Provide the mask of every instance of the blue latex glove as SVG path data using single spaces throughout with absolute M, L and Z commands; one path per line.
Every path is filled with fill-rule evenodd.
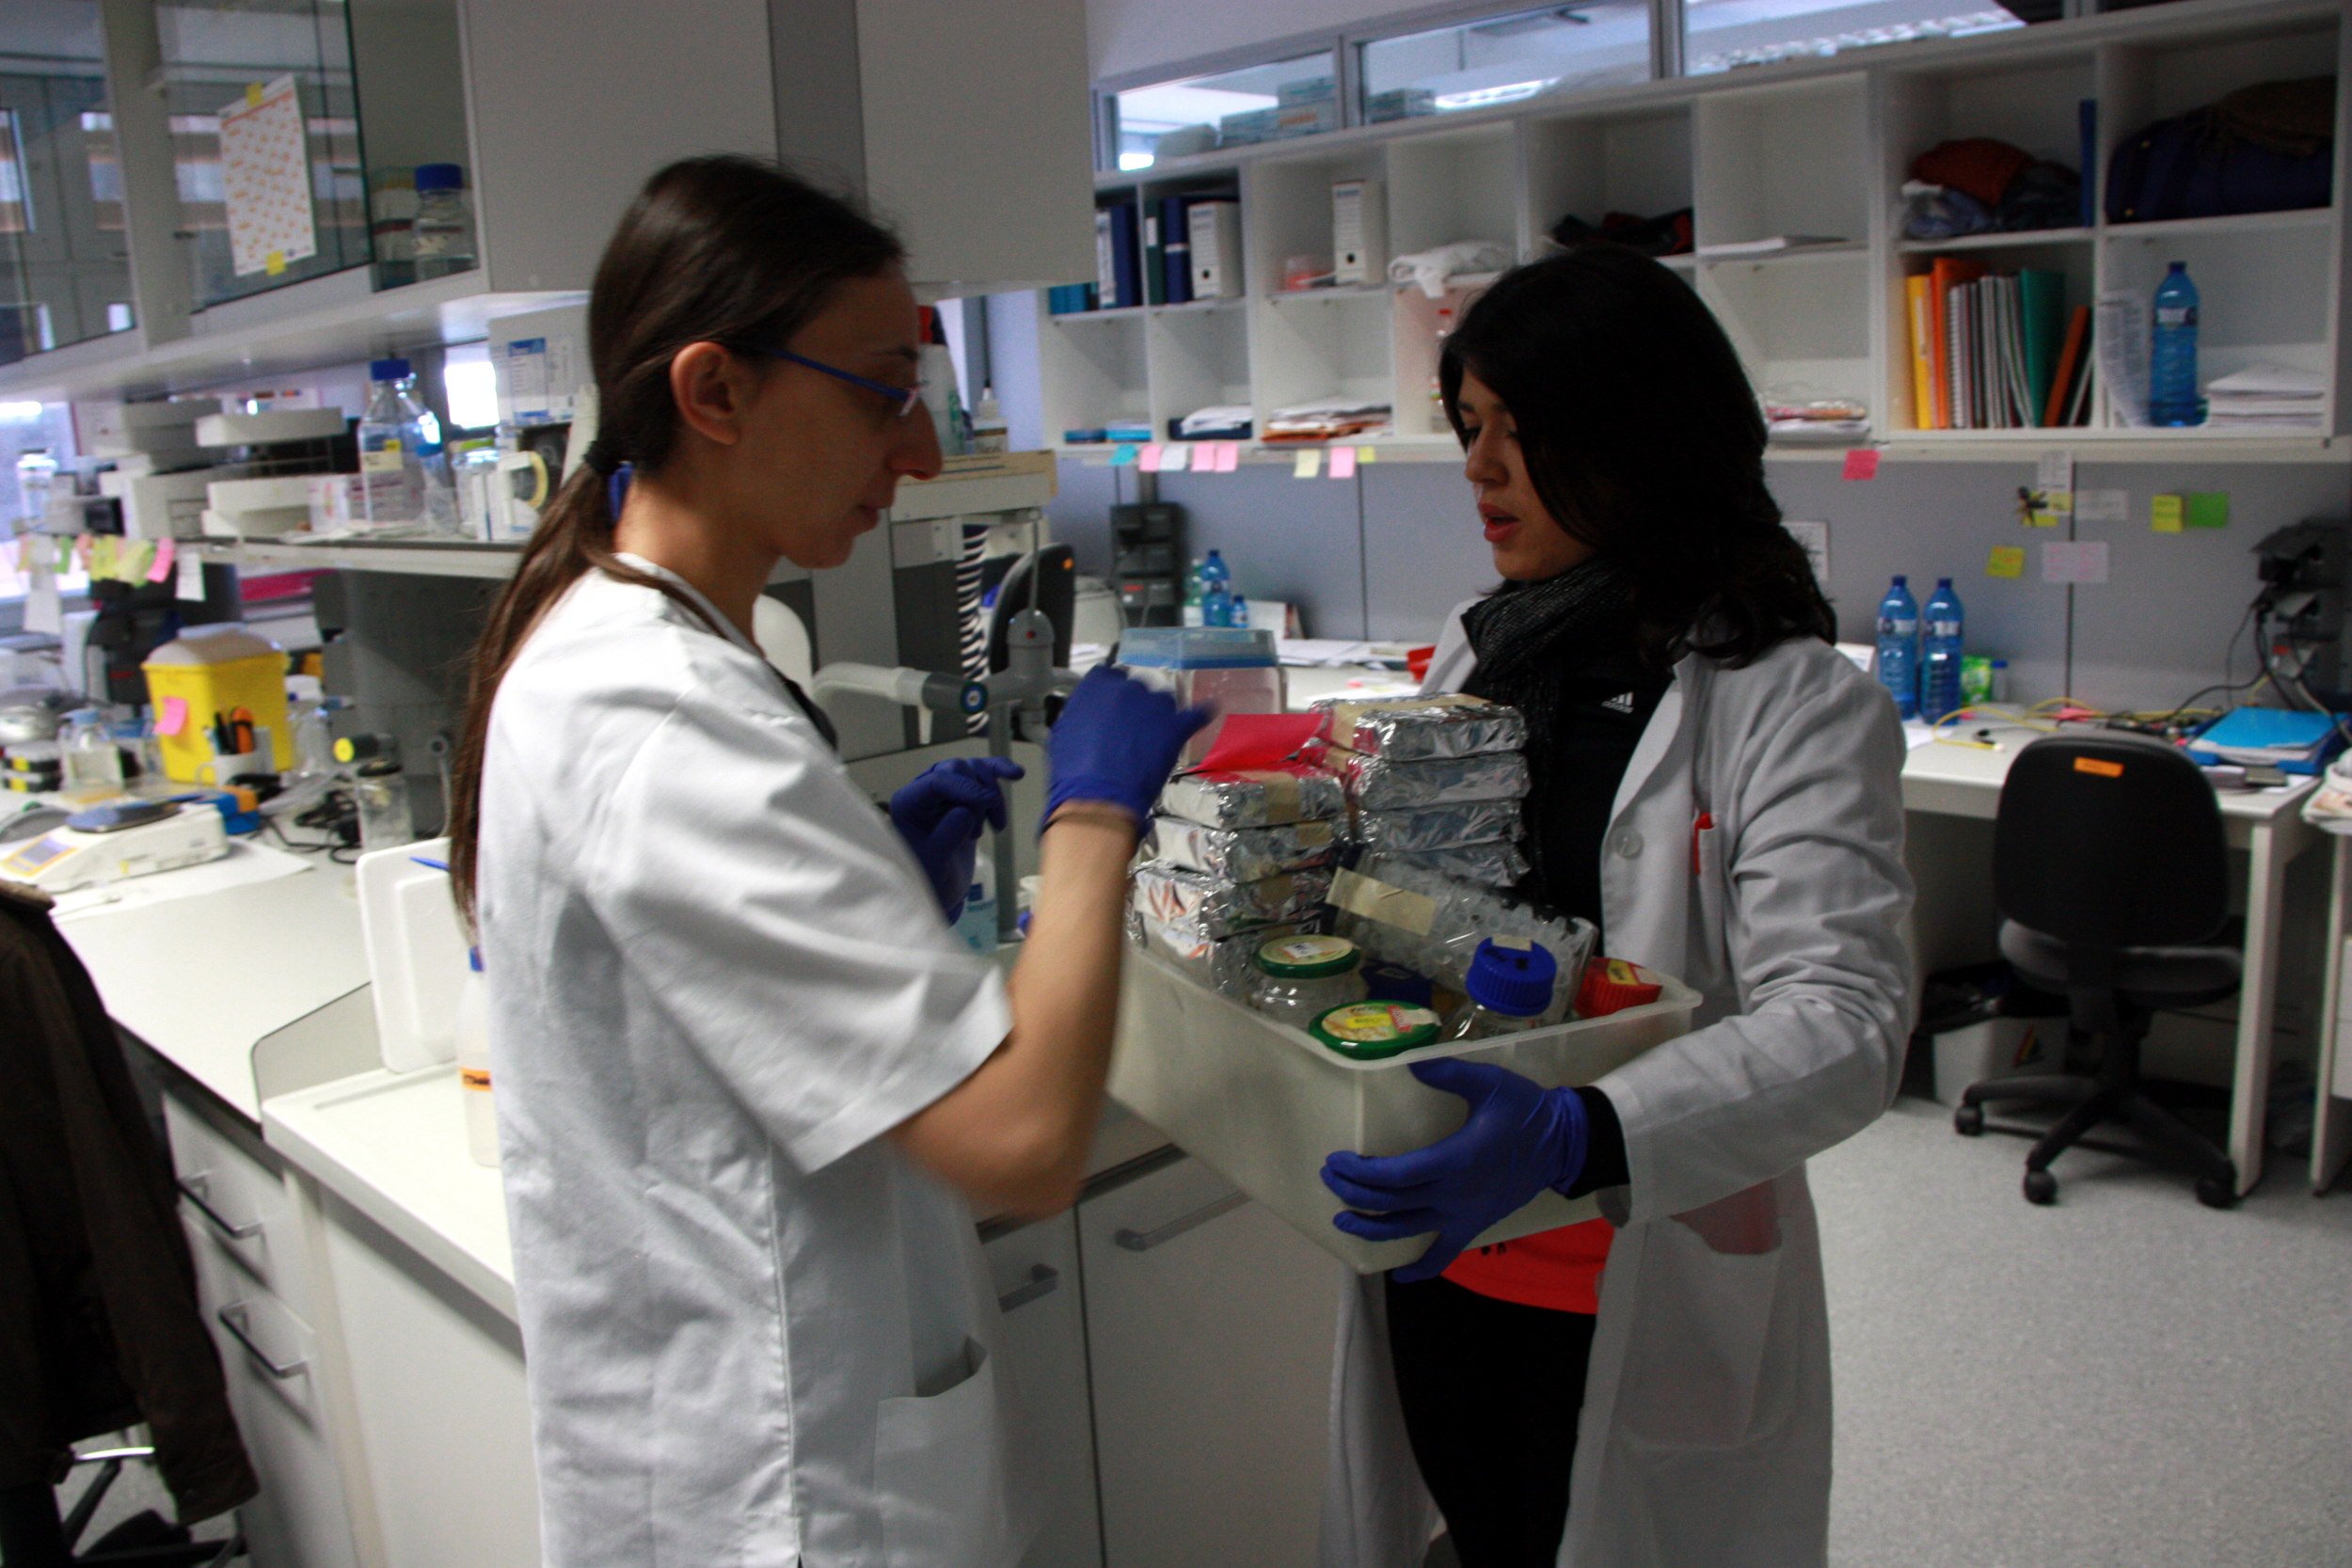
M 1174 700 L 1108 666 L 1099 666 L 1083 676 L 1046 739 L 1052 773 L 1045 812 L 1047 821 L 1061 805 L 1073 801 L 1104 802 L 1133 813 L 1141 831 L 1184 747 L 1212 717 L 1206 708 L 1179 708 Z
M 983 824 L 1001 831 L 1009 820 L 1001 783 L 1023 776 L 1025 769 L 1008 758 L 964 757 L 940 762 L 894 794 L 887 807 L 889 817 L 923 869 L 946 921 L 952 924 L 960 915 L 973 882 L 978 839 Z
M 1451 1059 L 1414 1064 L 1410 1070 L 1422 1084 L 1465 1098 L 1470 1109 L 1466 1126 L 1425 1148 L 1394 1157 L 1369 1157 L 1343 1150 L 1329 1154 L 1321 1173 L 1324 1183 L 1350 1208 L 1334 1218 L 1335 1227 L 1364 1240 L 1383 1243 L 1435 1232 L 1435 1239 L 1420 1259 L 1392 1273 L 1403 1283 L 1439 1275 L 1476 1237 L 1549 1189 L 1565 1191 L 1583 1170 L 1590 1132 L 1583 1102 L 1571 1088 L 1543 1089 L 1518 1074 L 1493 1066 Z

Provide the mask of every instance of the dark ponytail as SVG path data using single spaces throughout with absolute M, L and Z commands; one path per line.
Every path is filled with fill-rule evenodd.
M 545 509 L 514 577 L 494 602 L 471 658 L 466 716 L 453 773 L 449 861 L 462 917 L 472 923 L 477 887 L 481 786 L 490 714 L 501 683 L 540 617 L 591 569 L 681 598 L 671 587 L 619 562 L 612 546 L 624 469 L 657 473 L 674 451 L 680 424 L 668 382 L 672 358 L 690 344 L 710 341 L 735 350 L 783 347 L 821 309 L 840 284 L 882 274 L 904 260 L 898 240 L 848 203 L 760 159 L 727 155 L 686 159 L 656 172 L 625 215 L 600 259 L 588 307 L 590 351 L 597 395 L 598 436 Z

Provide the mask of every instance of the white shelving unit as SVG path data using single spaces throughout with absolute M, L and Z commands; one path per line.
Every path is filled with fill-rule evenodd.
M 2116 146 L 2145 126 L 2256 82 L 2331 72 L 2343 81 L 2352 42 L 2340 5 L 2311 0 L 2185 0 L 2179 4 L 1970 39 L 1916 43 L 1826 61 L 1659 82 L 1458 118 L 1405 121 L 1176 161 L 1143 175 L 1098 175 L 1097 201 L 1138 201 L 1148 213 L 1170 191 L 1239 190 L 1247 301 L 1055 316 L 1041 313 L 1046 432 L 1144 422 L 1165 440 L 1170 420 L 1211 403 L 1248 404 L 1262 425 L 1272 409 L 1334 394 L 1383 398 L 1393 407 L 1393 434 L 1368 443 L 1399 459 L 1457 457 L 1429 394 L 1443 309 L 1460 309 L 1467 292 L 1433 303 L 1411 285 L 1280 292 L 1288 259 L 1331 252 L 1329 184 L 1357 177 L 1383 182 L 1390 257 L 1467 238 L 1498 241 L 1523 261 L 1547 253 L 1558 219 L 1693 209 L 1697 255 L 1667 259 L 1721 319 L 1759 393 L 1860 398 L 1872 411 L 1870 442 L 1910 456 L 2005 461 L 2059 445 L 2143 457 L 2225 456 L 2233 461 L 2352 462 L 2352 351 L 2342 318 L 2352 279 L 2343 150 L 2352 145 L 2352 105 L 2339 94 L 2335 200 L 2324 209 L 2176 222 L 2108 224 L 2099 185 Z M 2070 309 L 2118 288 L 2150 293 L 2170 261 L 2185 261 L 2203 295 L 2200 372 L 2207 380 L 2261 361 L 2316 372 L 2330 383 L 2320 430 L 2284 433 L 2131 428 L 2102 396 L 2088 427 L 1996 431 L 1920 430 L 1914 408 L 1903 280 L 1946 254 L 2062 273 Z M 2078 104 L 2097 103 L 2091 225 L 1929 243 L 1902 240 L 1900 189 L 1914 158 L 1945 139 L 1992 135 L 2074 168 L 2084 163 Z M 1834 241 L 1759 255 L 1708 252 L 1785 234 Z M 1835 457 L 1849 443 L 1775 443 L 1775 457 Z M 1290 448 L 1256 445 L 1249 458 L 1287 462 Z M 1108 462 L 1106 445 L 1063 447 Z

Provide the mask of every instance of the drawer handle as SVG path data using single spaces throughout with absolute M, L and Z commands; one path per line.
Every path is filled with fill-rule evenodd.
M 1208 1223 L 1240 1207 L 1248 1201 L 1246 1194 L 1237 1191 L 1152 1230 L 1144 1232 L 1122 1228 L 1114 1233 L 1114 1243 L 1122 1249 L 1138 1253 L 1150 1251 L 1183 1234 Z
M 246 1319 L 250 1304 L 240 1302 L 221 1307 L 215 1314 L 217 1321 L 242 1346 L 251 1358 L 274 1379 L 281 1381 L 291 1380 L 307 1369 L 307 1359 L 297 1359 L 288 1363 L 279 1363 L 269 1356 L 251 1336 Z
M 1060 1275 L 1045 1263 L 1033 1264 L 1028 1281 L 997 1298 L 1000 1313 L 1009 1314 L 1053 1293 L 1058 1289 Z
M 240 1225 L 231 1223 L 217 1212 L 209 1201 L 209 1171 L 177 1179 L 178 1190 L 199 1212 L 211 1227 L 227 1240 L 244 1242 L 261 1234 L 264 1227 L 259 1219 Z

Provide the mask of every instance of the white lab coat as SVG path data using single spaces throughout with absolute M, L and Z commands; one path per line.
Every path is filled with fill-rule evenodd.
M 1803 1163 L 1878 1117 L 1895 1095 L 1914 1003 L 1899 775 L 1905 749 L 1886 694 L 1827 644 L 1804 639 L 1735 671 L 1694 655 L 1681 660 L 1624 774 L 1603 850 L 1602 894 L 1610 954 L 1681 976 L 1703 996 L 1695 1029 L 1601 1080 L 1624 1130 L 1630 1185 L 1599 1195 L 1619 1229 L 1603 1275 L 1561 1568 L 1818 1568 L 1825 1560 L 1831 1458 L 1830 1365 L 1820 1244 Z M 1350 1282 L 1341 1313 L 1321 1558 L 1325 1568 L 1418 1568 L 1438 1516 L 1409 1452 L 1390 1361 L 1382 1275 Z M 1455 611 L 1423 689 L 1458 690 L 1475 667 Z
M 960 1083 L 999 1045 L 1010 1022 L 1000 976 L 948 931 L 911 855 L 748 641 L 722 621 L 723 636 L 655 591 L 590 574 L 547 614 L 505 678 L 492 714 L 483 792 L 480 913 L 516 1288 L 532 1403 L 546 1561 L 562 1568 L 782 1568 L 802 1560 L 872 1568 L 1007 1568 L 1025 1535 L 997 1320 L 967 1205 L 914 1166 L 883 1133 Z

